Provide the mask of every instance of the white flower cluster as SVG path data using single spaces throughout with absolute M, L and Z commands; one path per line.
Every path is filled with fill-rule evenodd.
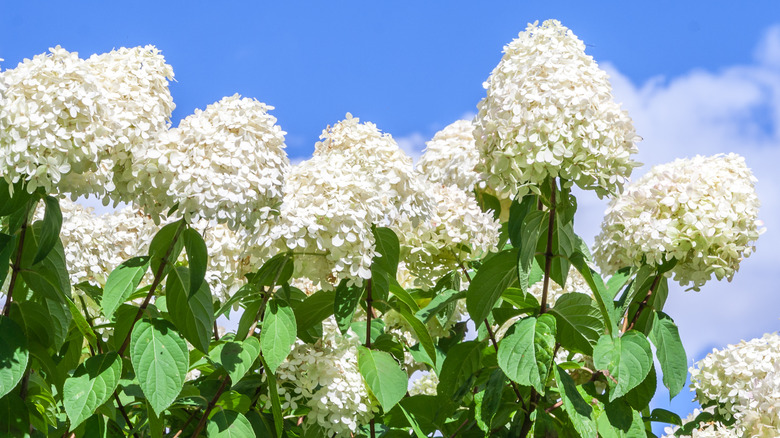
M 411 396 L 420 395 L 424 395 L 437 396 L 437 388 L 439 381 L 438 376 L 433 372 L 424 372 L 418 379 L 413 382 L 411 387 L 408 392 Z
M 780 436 L 780 335 L 772 333 L 759 338 L 728 347 L 722 350 L 714 350 L 690 369 L 692 386 L 696 393 L 696 399 L 704 406 L 714 405 L 714 409 L 728 420 L 733 417 L 736 421 L 734 427 L 741 432 L 739 436 L 748 436 L 773 437 Z
M 167 129 L 174 105 L 168 87 L 168 80 L 173 78 L 173 71 L 158 50 L 152 46 L 124 48 L 84 60 L 59 47 L 20 63 L 18 67 L 0 74 L 0 156 L 5 157 L 0 175 L 8 181 L 26 180 L 28 192 L 42 186 L 47 192 L 70 193 L 72 197 L 91 194 L 103 197 L 108 192 L 114 199 L 131 200 L 122 189 L 114 192 L 114 171 L 129 165 L 133 150 L 155 140 L 157 134 Z
M 175 76 L 172 67 L 168 65 L 158 49 L 150 45 L 143 47 L 123 48 L 99 55 L 93 55 L 85 62 L 99 79 L 104 93 L 111 105 L 111 109 L 115 144 L 106 155 L 107 159 L 101 162 L 97 173 L 98 181 L 105 180 L 108 185 L 109 194 L 116 200 L 128 202 L 136 199 L 129 192 L 127 185 L 132 179 L 132 162 L 134 153 L 156 143 L 158 135 L 167 131 L 170 125 L 170 118 L 175 106 L 169 90 L 169 81 Z M 100 178 L 101 172 L 106 172 L 106 177 Z M 114 184 L 120 185 L 114 191 Z M 90 193 L 84 190 L 80 194 Z M 87 187 L 95 187 L 94 183 Z
M 693 430 L 690 435 L 680 435 L 684 437 L 689 436 L 692 438 L 737 438 L 743 436 L 738 433 L 736 429 L 732 427 L 726 426 L 717 421 L 709 421 L 703 423 L 697 428 Z M 691 422 L 703 412 L 713 413 L 712 407 L 702 410 L 696 409 L 686 418 L 681 422 L 685 425 Z M 664 429 L 665 434 L 664 438 L 672 438 L 680 428 L 679 426 L 671 426 Z
M 458 120 L 435 134 L 432 140 L 426 142 L 426 148 L 419 160 L 417 167 L 420 171 L 430 182 L 456 186 L 467 192 L 473 191 L 480 181 L 480 174 L 474 170 L 479 160 L 479 156 L 473 135 L 474 126 L 471 121 L 463 120 Z
M 563 288 L 554 281 L 550 281 L 548 285 L 547 301 L 548 305 L 552 307 L 560 296 L 567 293 L 576 292 L 583 293 L 592 296 L 592 291 L 588 284 L 577 269 L 572 266 L 569 270 L 565 286 Z M 543 293 L 543 282 L 539 281 L 530 286 L 528 292 L 536 298 L 540 303 Z
M 636 164 L 630 156 L 638 152 L 635 143 L 638 139 L 629 116 L 613 99 L 608 76 L 584 50 L 586 45 L 556 20 L 547 20 L 542 25 L 532 24 L 504 49 L 504 56 L 485 84 L 488 96 L 478 104 L 479 113 L 475 120 L 474 138 L 482 160 L 476 169 L 484 174 L 488 187 L 508 196 L 523 195 L 528 191 L 527 184 L 539 185 L 548 177 L 559 177 L 575 183 L 582 188 L 595 190 L 599 196 L 620 192 Z
M 415 285 L 426 289 L 434 285 L 441 276 L 457 268 L 467 260 L 479 258 L 492 251 L 496 251 L 501 224 L 493 218 L 492 211 L 483 212 L 473 196 L 455 186 L 447 186 L 434 183 L 428 185 L 428 192 L 433 202 L 433 208 L 429 217 L 415 226 L 409 221 L 402 222 L 398 231 L 400 240 L 404 243 L 404 253 L 402 257 L 408 269 L 416 278 Z
M 3 162 L 0 166 L 0 177 L 11 182 L 27 180 L 27 191 L 31 192 L 42 186 L 48 194 L 58 189 L 64 191 L 71 188 L 58 186 L 63 176 L 71 172 L 82 173 L 94 169 L 102 154 L 113 143 L 110 109 L 110 105 L 98 79 L 79 56 L 58 46 L 45 53 L 23 61 L 14 69 L 7 70 L 0 74 L 0 156 Z
M 323 133 L 312 158 L 293 167 L 285 182 L 285 197 L 278 226 L 272 231 L 270 241 L 280 240 L 284 248 L 295 252 L 296 271 L 323 287 L 337 283 L 346 278 L 355 281 L 371 278 L 370 268 L 372 260 L 377 254 L 371 225 L 397 227 L 400 222 L 418 221 L 426 216 L 430 209 L 428 198 L 424 193 L 422 179 L 413 171 L 411 159 L 402 152 L 390 135 L 381 133 L 372 123 L 360 124 L 358 119 L 349 116 Z
M 137 155 L 133 165 L 131 190 L 137 194 L 140 205 L 156 219 L 177 203 L 178 211 L 189 220 L 205 219 L 225 223 L 232 229 L 243 226 L 251 230 L 267 230 L 268 225 L 266 221 L 281 202 L 284 176 L 289 166 L 289 161 L 285 152 L 284 133 L 276 123 L 276 118 L 267 113 L 272 107 L 253 99 L 233 95 L 223 99 L 185 118 L 179 126 L 161 135 L 159 141 Z
M 640 265 L 645 259 L 648 264 L 660 264 L 675 257 L 677 263 L 672 272 L 676 280 L 683 286 L 693 283 L 692 289 L 697 290 L 714 274 L 717 279 L 732 278 L 742 259 L 752 255 L 754 244 L 761 232 L 757 218 L 759 202 L 754 185 L 756 180 L 740 155 L 732 154 L 707 157 L 697 156 L 691 159 L 678 159 L 671 163 L 657 166 L 637 181 L 629 185 L 621 196 L 612 200 L 605 214 L 601 232 L 596 238 L 594 259 L 604 273 L 610 274 L 625 266 Z
M 311 410 L 306 417 L 307 424 L 316 424 L 323 428 L 326 436 L 348 437 L 353 435 L 361 425 L 367 424 L 378 409 L 378 403 L 371 395 L 359 371 L 357 359 L 359 341 L 353 333 L 347 336 L 341 335 L 333 317 L 323 321 L 323 337 L 314 345 L 306 344 L 299 340 L 288 357 L 278 368 L 277 375 L 280 396 L 283 409 L 295 409 L 300 405 L 308 406 Z

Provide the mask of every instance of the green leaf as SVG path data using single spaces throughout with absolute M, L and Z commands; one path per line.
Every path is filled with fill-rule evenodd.
M 168 273 L 181 252 L 183 247 L 183 241 L 178 237 L 185 225 L 184 218 L 175 222 L 166 225 L 157 232 L 150 243 L 149 250 L 150 264 L 153 274 L 157 274 L 161 264 L 164 261 L 165 265 L 162 271 L 162 278 Z M 163 260 L 167 256 L 167 259 Z
M 469 285 L 466 297 L 467 310 L 478 328 L 485 320 L 496 303 L 506 289 L 517 281 L 517 249 L 509 249 L 497 254 L 482 265 Z
M 205 278 L 208 260 L 208 250 L 205 242 L 200 234 L 194 229 L 189 227 L 182 232 L 182 238 L 187 255 L 189 271 L 189 286 L 188 295 L 192 296 L 198 293 Z
M 498 220 L 501 214 L 501 203 L 498 198 L 490 194 L 483 191 L 477 191 L 477 197 L 478 205 L 483 212 L 493 211 L 493 216 L 495 220 Z
M 642 411 L 648 407 L 655 394 L 657 387 L 657 378 L 654 365 L 651 364 L 651 368 L 646 378 L 638 385 L 627 393 L 624 398 L 629 405 L 634 409 L 638 411 Z
M 510 379 L 522 385 L 532 386 L 541 394 L 545 394 L 545 384 L 550 368 L 555 343 L 556 323 L 555 318 L 548 314 L 543 314 L 538 317 L 531 317 L 525 318 L 515 323 L 507 333 L 499 345 L 497 357 L 499 367 L 503 370 Z
M 390 286 L 390 290 L 395 298 L 400 301 L 412 312 L 416 312 L 420 310 L 419 306 L 415 300 L 404 288 L 399 285 L 397 281 L 393 279 Z
M 651 413 L 648 419 L 653 422 L 661 422 L 678 426 L 682 426 L 682 420 L 679 415 L 670 411 L 659 408 L 655 408 Z
M 667 315 L 662 312 L 655 312 L 652 327 L 649 338 L 656 347 L 656 353 L 661 366 L 663 376 L 662 380 L 664 384 L 670 391 L 670 399 L 674 397 L 681 391 L 685 384 L 687 377 L 687 356 L 679 335 L 678 329 L 673 320 Z
M 130 347 L 130 358 L 140 387 L 155 413 L 159 415 L 175 400 L 182 388 L 189 365 L 188 349 L 185 341 L 176 331 L 173 325 L 163 319 L 140 320 L 132 331 Z
M 407 390 L 408 379 L 406 374 L 400 367 L 390 354 L 379 351 L 373 351 L 361 346 L 358 349 L 358 366 L 361 374 L 364 378 L 369 388 L 380 404 L 386 413 L 403 398 Z
M 297 327 L 295 315 L 291 308 L 286 302 L 276 299 L 269 301 L 264 316 L 260 338 L 261 351 L 269 367 L 270 372 L 275 372 L 279 365 L 284 361 L 291 351 L 297 338 Z
M 421 429 L 418 423 L 414 418 L 401 404 L 397 404 L 399 408 L 407 420 L 418 438 L 426 438 L 426 436 Z
M 604 410 L 599 415 L 596 420 L 599 436 L 606 438 L 646 438 L 646 434 L 643 421 L 640 412 L 632 410 L 625 401 L 619 399 L 614 402 L 606 404 Z
M 322 290 L 316 292 L 307 298 L 302 302 L 295 304 L 293 308 L 297 325 L 297 332 L 300 334 L 304 333 L 333 314 L 336 291 L 326 291 Z
M 256 337 L 251 336 L 240 342 L 232 341 L 217 345 L 208 353 L 211 360 L 223 367 L 230 377 L 231 381 L 235 384 L 239 382 L 250 368 L 259 355 L 261 350 L 260 343 Z
M 436 362 L 436 352 L 433 340 L 426 326 L 404 306 L 400 306 L 397 310 L 404 319 L 410 325 L 415 336 L 418 340 L 433 363 L 435 368 Z
M 466 296 L 466 291 L 459 291 L 451 289 L 447 289 L 433 297 L 429 303 L 415 314 L 419 319 L 426 323 L 432 319 L 436 314 L 447 307 L 451 303 Z
M 348 286 L 348 281 L 345 279 L 337 286 L 334 301 L 334 315 L 341 333 L 346 335 L 352 321 L 356 309 L 365 289 L 363 286 Z
M 437 386 L 437 395 L 448 401 L 454 399 L 458 399 L 470 390 L 473 381 L 472 376 L 477 372 L 482 369 L 482 351 L 485 343 L 477 341 L 467 341 L 455 345 L 448 351 L 439 373 L 439 382 Z
M 10 258 L 16 246 L 16 236 L 0 233 L 0 285 L 3 285 L 10 267 Z
M 0 177 L 0 216 L 7 216 L 23 208 L 29 201 L 32 197 L 32 194 L 28 193 L 25 187 L 25 181 L 20 180 L 12 185 L 13 191 L 13 197 L 10 193 L 11 185 L 4 179 Z
M 58 200 L 52 196 L 48 196 L 44 197 L 45 209 L 44 217 L 38 244 L 38 248 L 34 258 L 33 264 L 36 264 L 45 258 L 53 248 L 59 239 L 59 235 L 61 228 L 63 219 Z
M 571 351 L 577 352 L 592 356 L 594 347 L 604 330 L 604 323 L 597 304 L 590 296 L 580 293 L 566 293 L 557 298 L 554 307 L 548 312 L 555 317 L 557 325 L 557 338 L 561 346 Z
M 580 436 L 588 438 L 597 436 L 597 430 L 595 422 L 593 419 L 593 409 L 585 400 L 577 389 L 574 381 L 570 375 L 557 364 L 554 368 L 555 378 L 558 383 L 561 398 L 563 403 L 563 407 L 577 432 Z
M 551 263 L 550 278 L 564 288 L 570 266 L 569 258 L 574 251 L 577 240 L 573 228 L 573 222 L 564 223 L 561 219 L 555 221 L 552 238 L 553 239 L 552 248 L 553 255 L 562 256 L 552 258 Z
M 277 437 L 281 437 L 284 426 L 284 421 L 281 410 L 281 402 L 278 394 L 277 381 L 275 374 L 270 372 L 265 373 L 268 380 L 269 397 L 272 404 L 272 415 L 273 413 L 275 431 Z M 261 354 L 260 359 L 263 364 L 264 368 L 268 369 L 268 366 L 263 356 Z
M 595 271 L 591 269 L 583 255 L 579 252 L 571 255 L 570 260 L 575 267 L 589 286 L 598 305 L 604 321 L 607 333 L 610 334 L 617 332 L 617 322 L 614 316 L 614 307 L 613 296 L 610 296 L 604 283 L 600 275 Z
M 92 328 L 73 301 L 69 297 L 64 297 L 66 303 L 72 317 L 72 320 L 76 327 L 93 347 L 97 347 L 97 337 Z
M 206 427 L 206 436 L 210 438 L 241 438 L 256 437 L 251 424 L 245 416 L 235 411 L 223 409 L 213 415 L 209 420 Z
M 497 412 L 500 405 L 503 392 L 506 382 L 506 377 L 500 369 L 494 369 L 490 375 L 484 390 L 475 395 L 475 417 L 478 427 L 485 432 L 489 432 L 492 428 L 492 421 Z
M 271 258 L 260 268 L 256 274 L 250 277 L 250 282 L 256 286 L 271 287 L 285 283 L 289 280 L 293 272 L 294 265 L 292 256 L 288 253 L 281 253 Z
M 545 211 L 536 210 L 530 212 L 523 218 L 520 235 L 520 247 L 518 263 L 518 267 L 521 289 L 526 291 L 530 285 L 529 279 L 538 242 L 543 230 L 547 225 L 549 221 L 549 213 Z
M 33 257 L 37 252 L 39 237 L 42 233 L 43 222 L 39 221 L 27 229 L 23 250 L 21 264 L 21 275 L 28 287 L 35 293 L 43 297 L 56 300 L 63 301 L 63 297 L 70 297 L 70 280 L 66 266 L 64 250 L 62 244 L 58 239 L 45 258 L 37 263 L 33 263 Z
M 189 282 L 192 277 L 189 268 L 179 266 L 172 270 L 167 278 L 166 289 L 167 305 L 169 312 L 170 319 L 189 342 L 204 353 L 208 353 L 209 345 L 213 330 L 213 325 L 215 321 L 211 295 L 208 283 L 202 282 L 199 290 L 188 294 L 191 290 Z
M 149 265 L 149 256 L 135 257 L 125 261 L 112 271 L 109 275 L 106 281 L 101 302 L 103 313 L 107 320 L 111 320 L 115 311 L 121 304 L 125 302 L 138 286 L 145 274 Z
M 606 370 L 617 380 L 617 384 L 613 383 L 611 379 L 607 379 L 611 389 L 609 397 L 610 402 L 626 394 L 632 389 L 644 381 L 652 366 L 652 354 L 650 345 L 644 335 L 634 330 L 630 330 L 619 338 L 613 338 L 609 335 L 603 335 L 594 348 L 594 364 L 598 370 Z
M 263 299 L 256 299 L 252 301 L 246 302 L 243 311 L 243 313 L 240 318 L 235 338 L 238 339 L 244 339 L 250 336 L 254 335 L 254 333 L 249 333 L 250 328 L 252 327 L 259 316 L 260 309 L 263 305 Z
M 509 287 L 502 293 L 501 298 L 505 301 L 511 304 L 522 313 L 538 313 L 540 305 L 537 299 L 531 293 L 525 292 L 518 288 Z
M 11 318 L 4 316 L 0 316 L 0 359 L 0 398 L 9 393 L 18 383 L 22 377 L 27 366 L 29 355 L 26 338 L 23 330 Z
M 517 202 L 517 199 L 513 200 L 510 209 L 508 225 L 510 242 L 513 246 L 518 248 L 522 246 L 522 240 L 521 233 L 523 220 L 529 213 L 538 209 L 538 196 L 534 194 L 528 194 L 523 197 L 521 202 Z
M 610 278 L 607 282 L 606 287 L 608 295 L 613 299 L 617 296 L 619 292 L 626 284 L 630 279 L 633 274 L 631 268 L 627 267 L 619 270 L 614 274 Z
M 381 256 L 374 258 L 372 265 L 380 268 L 384 271 L 390 274 L 392 278 L 395 278 L 399 261 L 400 249 L 399 239 L 390 228 L 380 227 L 374 227 L 372 231 L 375 238 L 376 250 Z
M 64 383 L 63 402 L 66 413 L 71 423 L 71 429 L 75 428 L 94 413 L 96 409 L 108 400 L 118 385 L 122 372 L 122 360 L 114 351 L 89 358 L 76 369 L 72 377 L 68 378 Z
M 17 395 L 12 393 L 0 398 L 0 436 L 5 437 L 27 437 L 29 433 L 29 413 L 26 403 Z

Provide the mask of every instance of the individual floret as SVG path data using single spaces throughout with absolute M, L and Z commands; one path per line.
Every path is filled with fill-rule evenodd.
M 530 185 L 539 186 L 549 177 L 558 177 L 577 184 L 581 188 L 595 190 L 600 197 L 620 192 L 636 164 L 630 156 L 637 153 L 635 131 L 629 115 L 614 101 L 608 76 L 584 50 L 586 45 L 556 20 L 547 20 L 542 25 L 532 24 L 504 49 L 504 56 L 484 85 L 488 96 L 479 103 L 474 134 L 481 159 L 477 166 L 490 188 L 509 197 L 525 195 Z

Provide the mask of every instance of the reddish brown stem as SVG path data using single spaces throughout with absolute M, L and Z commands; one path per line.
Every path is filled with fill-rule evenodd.
M 550 276 L 550 272 L 554 255 L 552 252 L 552 245 L 556 211 L 556 179 L 552 177 L 551 184 L 551 192 L 548 227 L 546 251 L 545 252 L 545 261 L 543 285 L 542 296 L 539 315 L 544 314 L 547 310 L 547 302 Z
M 185 222 L 182 220 L 177 230 L 165 255 L 161 260 L 160 264 L 156 272 L 149 291 L 147 295 L 138 310 L 127 334 L 118 352 L 120 357 L 129 345 L 133 328 L 136 322 L 141 318 L 157 288 L 162 280 L 163 274 L 165 271 L 165 267 L 179 237 L 185 226 Z
M 217 401 L 226 388 L 229 380 L 229 376 L 225 376 L 222 381 L 222 383 L 214 396 L 210 401 L 194 432 L 191 436 L 195 438 L 199 436 L 203 429 L 210 413 L 213 409 Z M 183 431 L 183 427 L 174 437 L 175 438 L 180 436 Z M 185 426 L 187 425 L 185 422 Z
M 7 317 L 10 311 L 10 307 L 12 300 L 12 296 L 17 278 L 21 269 L 22 253 L 26 232 L 28 225 L 27 226 L 29 211 L 29 205 L 25 206 L 26 212 L 25 211 L 23 222 L 21 226 L 19 241 L 16 257 L 13 265 L 12 266 L 12 271 L 5 303 L 3 310 L 3 315 Z
M 638 307 L 633 317 L 628 325 L 626 325 L 628 318 L 624 320 L 623 332 L 633 329 L 637 322 L 642 312 L 647 305 L 652 295 L 656 289 L 661 279 L 662 274 L 657 274 L 645 297 Z

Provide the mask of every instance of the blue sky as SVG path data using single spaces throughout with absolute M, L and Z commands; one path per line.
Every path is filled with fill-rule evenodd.
M 780 254 L 780 177 L 775 169 L 780 159 L 780 4 L 774 0 L 757 0 L 743 3 L 722 1 L 590 2 L 476 2 L 454 1 L 406 2 L 198 2 L 73 2 L 5 1 L 0 16 L 0 66 L 6 68 L 58 44 L 85 57 L 118 47 L 153 44 L 160 48 L 175 71 L 177 81 L 170 86 L 175 102 L 174 123 L 224 96 L 239 93 L 271 104 L 282 128 L 287 131 L 288 154 L 294 158 L 307 158 L 322 129 L 351 113 L 394 135 L 408 152 L 416 155 L 437 130 L 473 112 L 484 93 L 482 83 L 501 57 L 501 48 L 533 21 L 557 17 L 585 42 L 588 51 L 612 76 L 615 96 L 629 111 L 644 141 L 640 145 L 640 160 L 651 165 L 686 156 L 734 151 L 744 155 L 759 179 L 758 187 L 767 233 L 759 240 L 757 253 L 745 262 L 732 283 L 709 283 L 700 294 L 673 289 L 666 310 L 677 320 L 690 357 L 699 359 L 710 349 L 778 330 L 780 313 L 778 261 Z M 577 228 L 590 241 L 598 230 L 605 203 L 583 194 Z M 688 412 L 690 395 L 685 391 L 675 400 L 674 411 Z M 659 391 L 659 406 L 666 395 L 664 390 Z

